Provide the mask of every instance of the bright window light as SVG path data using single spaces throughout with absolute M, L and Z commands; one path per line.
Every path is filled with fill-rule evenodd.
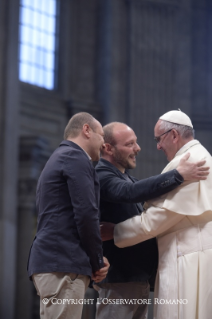
M 58 0 L 20 0 L 20 7 L 19 38 L 20 49 L 19 56 L 19 79 L 24 82 L 39 86 L 51 90 L 55 89 L 55 69 L 58 51 L 57 53 L 58 34 L 57 30 L 58 20 Z

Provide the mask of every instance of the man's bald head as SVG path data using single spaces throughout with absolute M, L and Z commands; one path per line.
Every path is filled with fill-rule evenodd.
M 104 139 L 105 143 L 107 143 L 114 146 L 117 142 L 117 138 L 123 133 L 123 131 L 129 130 L 133 130 L 130 127 L 125 124 L 121 122 L 111 122 L 103 127 L 104 135 Z
M 93 129 L 95 131 L 98 121 L 90 114 L 85 112 L 80 112 L 71 117 L 65 129 L 64 134 L 64 139 L 72 138 L 76 138 L 80 133 L 82 129 L 84 124 L 88 124 L 92 130 Z

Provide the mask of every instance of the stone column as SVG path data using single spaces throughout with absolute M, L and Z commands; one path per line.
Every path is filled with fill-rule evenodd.
M 0 45 L 1 49 L 0 54 L 0 146 L 0 224 L 0 313 L 0 318 L 14 319 L 15 309 L 15 290 L 16 256 L 17 222 L 17 199 L 18 145 L 19 121 L 19 116 L 18 112 L 19 108 L 18 85 L 19 85 L 18 76 L 18 28 L 19 0 L 2 0 L 0 3 Z
M 128 114 L 127 110 L 128 100 L 128 71 L 129 55 L 128 40 L 129 36 L 128 23 L 129 14 L 128 10 L 129 8 L 128 1 L 122 0 L 113 1 L 111 0 L 100 0 L 99 3 L 98 36 L 97 59 L 98 63 L 97 68 L 97 95 L 103 111 L 103 124 L 113 121 L 119 121 L 128 122 Z
M 184 111 L 189 114 L 190 108 L 190 14 L 189 5 L 190 1 L 183 2 L 176 0 L 169 1 L 165 0 L 133 0 L 129 2 L 130 4 L 130 92 L 129 107 L 130 119 L 129 123 L 135 131 L 138 137 L 138 141 L 142 149 L 138 159 L 136 174 L 141 177 L 147 177 L 159 173 L 167 163 L 165 157 L 156 150 L 156 145 L 153 139 L 154 134 L 153 129 L 160 115 L 170 110 L 180 108 Z
M 191 99 L 192 101 L 192 116 L 193 124 L 195 129 L 196 137 L 211 153 L 212 151 L 211 137 L 212 125 L 212 92 L 211 88 L 212 82 L 212 58 L 211 54 L 212 48 L 212 5 L 211 1 L 194 0 L 192 4 L 192 48 L 191 52 L 192 66 L 192 75 L 191 73 L 192 83 Z
M 17 243 L 17 265 L 16 272 L 17 276 L 16 297 L 16 312 L 15 319 L 32 318 L 39 318 L 39 297 L 36 298 L 36 292 L 32 282 L 30 282 L 27 273 L 27 265 L 28 257 L 31 245 L 36 232 L 37 222 L 37 214 L 35 205 L 36 187 L 38 179 L 43 168 L 51 153 L 49 150 L 49 143 L 44 138 L 31 136 L 23 136 L 20 138 L 19 151 L 19 167 L 18 190 L 18 220 Z

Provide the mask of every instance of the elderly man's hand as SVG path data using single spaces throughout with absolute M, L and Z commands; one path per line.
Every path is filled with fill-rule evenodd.
M 100 225 L 100 230 L 102 241 L 112 240 L 113 239 L 113 235 L 115 224 L 108 222 L 101 222 Z
M 190 157 L 190 153 L 187 153 L 181 160 L 177 168 L 178 172 L 181 174 L 185 181 L 200 180 L 206 180 L 209 173 L 209 167 L 203 166 L 206 162 L 205 160 L 204 160 L 194 163 L 189 162 L 188 159 Z
M 103 257 L 104 263 L 105 266 L 94 273 L 92 275 L 92 280 L 93 280 L 97 283 L 102 281 L 106 276 L 108 272 L 108 270 L 110 266 L 110 265 L 107 258 L 105 257 Z

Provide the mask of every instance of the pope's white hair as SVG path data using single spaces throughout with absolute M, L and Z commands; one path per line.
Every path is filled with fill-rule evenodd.
M 192 127 L 184 125 L 177 124 L 160 119 L 159 126 L 160 130 L 169 131 L 167 130 L 175 129 L 180 135 L 183 139 L 187 139 L 191 137 L 194 137 L 194 131 Z

